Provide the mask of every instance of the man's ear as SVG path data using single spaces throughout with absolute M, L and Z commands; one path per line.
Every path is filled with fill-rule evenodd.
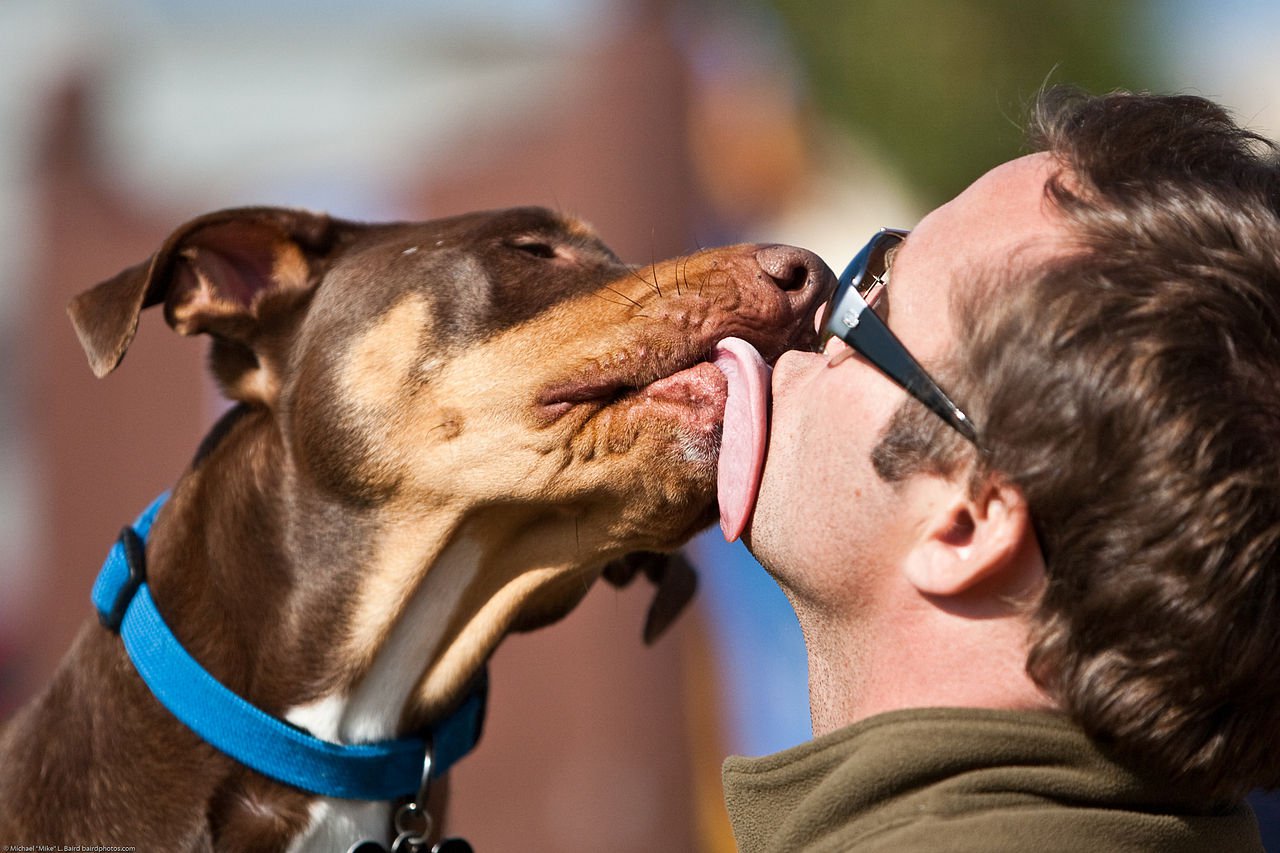
M 1018 487 L 993 475 L 987 478 L 974 494 L 962 478 L 928 477 L 911 487 L 926 492 L 916 496 L 924 514 L 923 524 L 904 562 L 904 571 L 909 582 L 921 593 L 934 596 L 957 596 L 987 581 L 1006 575 L 1012 583 L 1021 580 L 1026 556 L 1038 553 L 1034 530 L 1025 498 Z
M 192 220 L 175 231 L 151 258 L 74 297 L 67 309 L 95 376 L 104 377 L 120 363 L 135 335 L 141 310 L 163 302 L 167 323 L 182 335 L 207 333 L 215 338 L 214 368 L 231 396 L 243 399 L 260 398 L 271 384 L 260 375 L 269 368 L 259 346 L 267 323 L 299 307 L 313 292 L 343 231 L 351 227 L 323 215 L 277 208 L 242 208 L 216 212 Z

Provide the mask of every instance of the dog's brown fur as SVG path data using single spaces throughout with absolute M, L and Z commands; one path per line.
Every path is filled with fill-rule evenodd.
M 814 256 L 789 247 L 746 246 L 711 251 L 638 269 L 625 266 L 581 223 L 537 208 L 515 209 L 416 224 L 363 225 L 295 211 L 259 208 L 214 213 L 180 227 L 151 259 L 79 296 L 69 309 L 94 371 L 101 377 L 116 367 L 134 335 L 140 310 L 157 303 L 178 333 L 212 335 L 211 369 L 235 406 L 212 431 L 156 522 L 148 547 L 149 580 L 159 609 L 188 650 L 224 684 L 272 714 L 289 715 L 327 699 L 338 704 L 333 736 L 350 741 L 421 730 L 448 709 L 506 632 L 543 625 L 571 609 L 606 563 L 632 551 L 672 549 L 712 519 L 723 377 L 704 361 L 717 340 L 732 334 L 750 340 L 771 360 L 787 348 L 811 343 L 813 314 L 832 277 Z M 298 845 L 315 819 L 315 797 L 265 779 L 213 750 L 161 708 L 131 668 L 118 638 L 93 622 L 86 624 L 49 688 L 0 734 L 0 841 L 119 843 L 149 850 L 266 850 Z M 679 379 L 649 384 L 690 367 Z

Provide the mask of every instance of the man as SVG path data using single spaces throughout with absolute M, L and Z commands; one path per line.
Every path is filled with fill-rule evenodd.
M 850 265 L 821 325 L 831 337 L 822 353 L 788 352 L 772 374 L 772 424 L 759 484 L 722 489 L 730 518 L 755 501 L 745 539 L 788 596 L 804 629 L 815 740 L 777 755 L 725 762 L 726 802 L 742 851 L 1260 850 L 1257 827 L 1243 797 L 1251 788 L 1280 785 L 1280 168 L 1275 151 L 1202 98 L 1117 94 L 1095 99 L 1057 90 L 1041 97 L 1031 134 L 1041 152 L 1000 165 L 909 233 L 882 232 Z

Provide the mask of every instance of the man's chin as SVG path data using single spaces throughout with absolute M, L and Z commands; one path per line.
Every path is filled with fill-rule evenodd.
M 756 560 L 773 576 L 773 571 L 771 567 L 773 554 L 770 544 L 776 541 L 776 531 L 772 530 L 768 520 L 768 511 L 762 512 L 758 501 L 756 507 L 748 520 L 740 538 L 743 544 Z

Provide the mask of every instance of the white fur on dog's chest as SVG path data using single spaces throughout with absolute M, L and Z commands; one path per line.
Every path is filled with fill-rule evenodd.
M 290 722 L 323 739 L 343 743 L 373 742 L 396 737 L 395 729 L 410 696 L 419 683 L 425 661 L 432 660 L 442 638 L 449 613 L 453 612 L 480 564 L 482 549 L 470 537 L 460 536 L 441 553 L 425 579 L 403 607 L 368 671 L 349 696 L 332 694 L 314 702 L 291 709 L 283 716 Z M 292 853 L 316 850 L 346 850 L 353 842 L 367 839 L 382 840 L 391 829 L 390 804 L 320 797 L 311 807 L 311 823 L 289 848 Z M 377 571 L 389 569 L 389 565 L 379 565 Z
M 297 837 L 288 849 L 289 853 L 308 853 L 312 851 L 345 851 L 358 840 L 375 840 L 381 842 L 388 832 L 391 825 L 390 804 L 381 802 L 367 802 L 322 798 L 311 806 L 311 821 L 304 833 Z

